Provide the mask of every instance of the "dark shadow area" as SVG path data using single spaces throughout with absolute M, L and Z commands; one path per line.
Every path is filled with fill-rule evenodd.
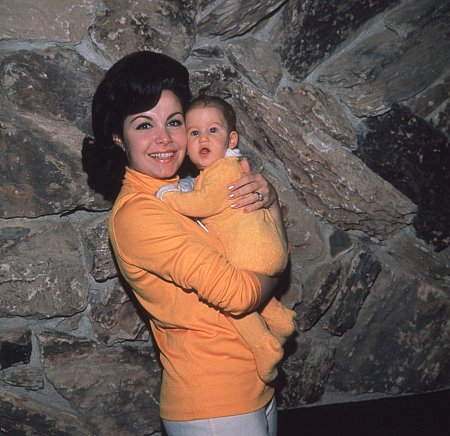
M 440 391 L 440 392 L 387 399 L 383 399 L 325 406 L 311 407 L 280 411 L 278 415 L 279 422 L 278 429 L 278 436 L 395 436 L 450 436 L 450 390 Z
M 444 133 L 425 120 L 416 115 L 408 108 L 398 104 L 394 104 L 388 113 L 367 119 L 358 137 L 358 148 L 355 153 L 369 168 L 391 184 L 418 206 L 417 213 L 414 219 L 413 224 L 418 237 L 434 247 L 435 251 L 440 251 L 448 247 L 450 243 L 450 210 L 447 206 L 450 202 L 450 142 Z
M 113 203 L 120 191 L 127 161 L 125 154 L 118 146 L 110 147 L 102 147 L 96 144 L 93 139 L 89 137 L 84 138 L 82 148 L 82 161 L 83 171 L 87 174 L 89 187 L 104 197 L 104 199 Z

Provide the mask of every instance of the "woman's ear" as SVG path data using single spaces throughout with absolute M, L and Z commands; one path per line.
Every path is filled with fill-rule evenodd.
M 122 139 L 119 134 L 113 133 L 112 136 L 112 138 L 115 144 L 121 148 L 121 149 L 125 151 L 125 147 Z
M 231 149 L 233 149 L 237 146 L 239 137 L 237 132 L 235 131 L 231 131 L 229 137 L 229 143 L 228 147 Z

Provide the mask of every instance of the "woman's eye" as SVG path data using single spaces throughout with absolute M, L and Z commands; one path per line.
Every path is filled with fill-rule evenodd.
M 143 122 L 139 124 L 138 124 L 136 128 L 138 130 L 150 129 L 153 126 L 148 122 Z
M 175 127 L 182 126 L 184 123 L 185 122 L 181 119 L 177 119 L 179 118 L 175 119 L 169 120 L 168 125 L 171 127 Z

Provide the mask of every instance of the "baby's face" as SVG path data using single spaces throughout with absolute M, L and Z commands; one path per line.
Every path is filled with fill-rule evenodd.
M 192 162 L 201 170 L 207 167 L 219 159 L 223 158 L 229 145 L 229 134 L 226 122 L 222 114 L 217 108 L 211 107 L 198 107 L 188 111 L 185 118 L 188 141 L 188 155 Z

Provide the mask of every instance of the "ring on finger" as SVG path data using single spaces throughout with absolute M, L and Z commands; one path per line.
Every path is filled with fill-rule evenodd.
M 265 198 L 264 195 L 259 192 L 255 191 L 255 195 L 256 194 L 258 198 L 257 197 L 257 201 L 262 201 L 260 202 L 264 201 Z

